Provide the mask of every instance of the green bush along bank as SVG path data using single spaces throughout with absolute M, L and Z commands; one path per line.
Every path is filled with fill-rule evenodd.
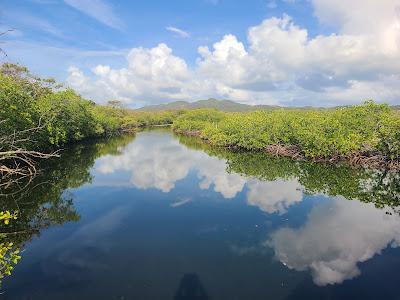
M 313 160 L 329 160 L 334 161 L 346 159 L 356 164 L 368 164 L 374 166 L 385 164 L 394 167 L 398 166 L 400 155 L 400 114 L 385 104 L 376 104 L 371 101 L 366 101 L 363 105 L 359 105 L 322 110 L 289 110 L 285 109 L 244 113 L 224 113 L 211 110 L 194 110 L 180 116 L 174 121 L 173 128 L 175 132 L 192 135 L 198 135 L 212 145 L 239 148 L 250 150 L 260 150 L 283 155 Z
M 91 101 L 83 98 L 71 89 L 64 89 L 52 79 L 45 79 L 37 77 L 30 73 L 28 69 L 20 65 L 4 64 L 0 68 L 0 139 L 15 134 L 18 140 L 23 140 L 22 145 L 25 149 L 34 150 L 41 150 L 56 149 L 62 145 L 92 137 L 107 136 L 114 135 L 121 131 L 134 131 L 137 127 L 156 125 L 171 124 L 173 119 L 182 112 L 139 113 L 132 110 L 98 105 Z M 6 151 L 8 147 L 4 142 L 0 151 Z

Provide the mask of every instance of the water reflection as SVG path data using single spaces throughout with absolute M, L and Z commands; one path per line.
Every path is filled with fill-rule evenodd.
M 27 265 L 23 259 L 16 269 L 15 281 L 8 281 L 8 287 L 14 298 L 29 298 L 33 290 L 26 284 L 32 280 L 43 289 L 32 299 L 71 298 L 87 299 L 94 295 L 106 299 L 116 297 L 157 299 L 263 299 L 267 295 L 277 299 L 309 299 L 340 298 L 336 287 L 344 288 L 359 280 L 367 295 L 374 295 L 373 286 L 361 281 L 377 271 L 364 271 L 370 261 L 377 261 L 387 269 L 391 266 L 400 266 L 399 253 L 386 255 L 386 251 L 396 251 L 400 241 L 400 219 L 397 212 L 400 201 L 400 179 L 398 173 L 351 169 L 345 166 L 331 166 L 294 161 L 251 152 L 237 152 L 211 147 L 194 138 L 176 137 L 167 129 L 139 133 L 136 137 L 126 137 L 83 144 L 66 151 L 61 159 L 45 162 L 45 170 L 30 189 L 17 197 L 0 199 L 1 210 L 20 210 L 20 217 L 9 227 L 1 227 L 7 234 L 1 239 L 14 242 L 18 248 L 27 248 Z M 393 271 L 379 281 L 389 282 L 399 274 Z M 52 236 L 45 228 L 62 225 Z M 45 231 L 47 235 L 34 239 Z M 98 286 L 95 292 L 88 286 Z M 393 285 L 386 290 L 396 291 Z
M 227 160 L 228 171 L 258 178 L 247 180 L 247 202 L 269 213 L 285 213 L 289 206 L 303 200 L 303 189 L 306 193 L 333 196 L 329 202 L 320 202 L 313 206 L 304 224 L 299 228 L 283 227 L 272 233 L 266 244 L 274 250 L 276 258 L 287 267 L 298 271 L 311 270 L 313 281 L 318 285 L 341 283 L 345 280 L 353 278 L 361 274 L 357 264 L 368 260 L 389 246 L 397 248 L 400 240 L 400 219 L 396 208 L 400 203 L 400 180 L 399 173 L 352 169 L 346 166 L 333 166 L 290 161 L 286 159 L 271 157 L 258 153 L 235 153 L 209 147 L 183 137 L 180 141 L 193 148 L 201 148 L 208 153 Z M 354 199 L 360 201 L 347 201 Z
M 228 163 L 217 157 L 209 155 L 200 149 L 189 149 L 177 140 L 171 138 L 170 132 L 154 131 L 143 135 L 139 135 L 135 143 L 127 146 L 119 156 L 113 156 L 107 155 L 99 159 L 95 167 L 96 172 L 106 175 L 117 174 L 122 171 L 130 172 L 129 181 L 125 185 L 130 184 L 138 188 L 145 189 L 154 188 L 166 193 L 170 192 L 178 181 L 186 178 L 191 170 L 195 171 L 199 180 L 198 185 L 200 189 L 212 189 L 227 199 L 233 198 L 247 186 L 247 200 L 250 205 L 258 206 L 261 210 L 271 213 L 275 212 L 284 213 L 289 206 L 293 203 L 301 201 L 302 197 L 301 186 L 296 179 L 271 181 L 265 181 L 240 175 L 234 172 L 227 172 Z M 104 184 L 110 186 L 114 185 L 121 186 L 121 177 L 113 181 L 107 180 Z
M 307 194 L 323 194 L 327 196 L 342 196 L 347 199 L 355 199 L 364 202 L 370 202 L 375 204 L 375 206 L 381 208 L 388 207 L 397 208 L 400 204 L 400 172 L 390 171 L 378 171 L 363 169 L 354 169 L 342 164 L 338 166 L 296 161 L 290 159 L 271 156 L 267 154 L 254 152 L 239 152 L 229 151 L 219 148 L 213 148 L 195 139 L 188 137 L 179 137 L 180 142 L 190 148 L 195 149 L 200 149 L 209 155 L 224 160 L 226 164 L 226 173 L 232 173 L 239 174 L 247 178 L 256 178 L 264 182 L 277 182 L 282 181 L 287 182 L 289 187 L 294 184 L 293 180 L 298 182 L 300 186 L 296 186 L 296 190 L 302 190 Z M 287 185 L 284 189 L 280 189 L 278 193 L 284 195 Z
M 396 172 L 378 172 L 371 170 L 353 169 L 346 166 L 333 166 L 303 162 L 296 162 L 289 159 L 273 157 L 261 153 L 233 152 L 218 148 L 213 148 L 193 138 L 181 137 L 173 139 L 169 131 L 153 131 L 137 137 L 136 143 L 129 144 L 118 156 L 105 155 L 96 162 L 95 170 L 99 173 L 105 175 L 117 174 L 123 171 L 129 172 L 130 176 L 117 177 L 113 180 L 110 175 L 102 184 L 111 186 L 116 185 L 132 185 L 138 188 L 145 189 L 154 188 L 167 193 L 172 190 L 177 182 L 187 177 L 190 171 L 195 171 L 199 179 L 199 188 L 204 189 L 212 188 L 226 199 L 230 199 L 235 197 L 246 188 L 248 204 L 257 206 L 262 210 L 269 213 L 277 212 L 281 214 L 285 213 L 289 206 L 302 200 L 303 192 L 310 194 L 324 194 L 328 196 L 336 196 L 340 195 L 348 199 L 356 199 L 363 202 L 373 202 L 378 208 L 387 206 L 396 207 L 400 204 L 400 174 Z M 129 178 L 129 182 L 122 182 Z
M 245 182 L 245 178 L 235 173 L 226 173 L 226 163 L 218 158 L 212 157 L 201 151 L 191 150 L 179 143 L 179 141 L 171 138 L 170 132 L 158 131 L 153 131 L 144 135 L 139 135 L 136 142 L 126 147 L 120 156 L 105 156 L 99 159 L 95 166 L 95 170 L 100 173 L 106 175 L 123 171 L 128 171 L 131 175 L 125 179 L 129 178 L 129 182 L 125 182 L 125 184 L 131 184 L 135 187 L 143 189 L 154 188 L 166 193 L 170 192 L 175 186 L 176 182 L 183 179 L 188 176 L 190 170 L 196 170 L 200 181 L 198 186 L 202 189 L 208 189 L 212 184 L 214 191 L 221 193 L 226 198 L 232 198 L 243 189 Z M 109 185 L 121 185 L 121 178 L 117 178 L 114 182 L 109 180 L 104 184 Z
M 10 225 L 0 224 L 0 244 L 8 243 L 12 243 L 14 249 L 22 249 L 34 237 L 40 235 L 41 231 L 46 228 L 70 222 L 75 222 L 80 219 L 80 215 L 76 210 L 73 203 L 73 194 L 67 190 L 79 187 L 86 183 L 90 183 L 92 179 L 90 169 L 93 165 L 96 158 L 108 153 L 119 154 L 120 147 L 129 143 L 133 137 L 125 136 L 108 140 L 80 144 L 64 151 L 61 158 L 47 161 L 40 166 L 41 171 L 41 175 L 35 178 L 28 188 L 20 190 L 20 186 L 16 186 L 6 191 L 0 191 L 0 211 L 7 211 L 18 212 L 18 219 L 10 221 Z
M 287 227 L 281 228 L 272 233 L 267 245 L 274 249 L 276 257 L 287 267 L 298 271 L 311 270 L 313 279 L 316 284 L 321 285 L 340 283 L 347 279 L 351 279 L 361 274 L 357 264 L 371 259 L 374 255 L 378 254 L 389 245 L 393 247 L 398 247 L 400 240 L 400 217 L 388 214 L 383 210 L 377 209 L 371 204 L 365 204 L 355 201 L 347 201 L 339 196 L 329 202 L 318 203 L 311 210 L 304 225 L 299 228 L 291 228 Z
M 275 213 L 284 214 L 290 206 L 303 200 L 303 194 L 302 187 L 296 179 L 286 180 L 279 179 L 275 181 L 262 181 L 258 179 L 250 179 L 247 183 L 248 190 L 247 195 L 247 201 L 249 205 L 253 205 L 259 207 L 263 211 L 269 213 Z
M 266 245 L 273 248 L 278 259 L 287 267 L 298 271 L 311 270 L 314 282 L 319 285 L 340 283 L 344 280 L 353 278 L 361 273 L 356 263 L 366 261 L 390 245 L 396 248 L 400 235 L 400 220 L 388 206 L 397 206 L 399 198 L 398 174 L 351 169 L 345 166 L 338 167 L 315 165 L 274 158 L 266 158 L 264 154 L 248 153 L 236 153 L 208 147 L 189 138 L 180 137 L 181 143 L 165 134 L 154 132 L 150 138 L 146 135 L 146 141 L 126 148 L 121 156 L 101 158 L 97 166 L 98 172 L 109 173 L 127 169 L 132 172 L 131 183 L 138 188 L 156 188 L 166 193 L 174 188 L 176 182 L 188 176 L 190 170 L 196 170 L 200 189 L 208 189 L 213 186 L 214 191 L 221 193 L 224 198 L 233 198 L 246 187 L 246 198 L 249 205 L 256 206 L 264 212 L 285 214 L 290 206 L 302 201 L 304 188 L 308 193 L 332 195 L 343 195 L 348 198 L 375 203 L 377 207 L 384 207 L 385 210 L 377 209 L 373 204 L 366 205 L 356 201 L 348 202 L 342 197 L 337 197 L 328 202 L 324 202 L 313 207 L 304 225 L 299 228 L 281 228 L 272 233 Z M 187 203 L 191 199 L 186 199 L 170 205 L 174 207 Z M 189 151 L 184 145 L 189 146 Z

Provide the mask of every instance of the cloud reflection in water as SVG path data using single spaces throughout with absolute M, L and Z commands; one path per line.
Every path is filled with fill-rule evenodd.
M 341 283 L 345 280 L 354 278 L 360 274 L 357 264 L 368 260 L 390 245 L 396 248 L 400 241 L 400 219 L 396 216 L 387 215 L 384 210 L 378 209 L 372 204 L 367 204 L 357 201 L 348 201 L 340 196 L 314 205 L 301 228 L 282 227 L 272 233 L 266 244 L 274 250 L 276 258 L 290 269 L 301 271 L 310 270 L 315 284 L 322 286 L 329 284 Z M 177 182 L 187 177 L 190 171 L 195 171 L 199 180 L 199 189 L 212 189 L 227 199 L 235 198 L 240 192 L 245 191 L 247 203 L 267 213 L 285 214 L 291 206 L 303 200 L 303 188 L 297 179 L 267 181 L 228 172 L 226 161 L 209 155 L 202 151 L 190 149 L 164 133 L 150 132 L 143 136 L 139 134 L 135 141 L 124 149 L 119 156 L 104 156 L 97 161 L 96 171 L 102 174 L 110 174 L 125 170 L 131 175 L 128 184 L 141 189 L 154 188 L 166 193 L 171 191 Z M 175 207 L 187 203 L 188 199 L 171 205 Z
M 127 171 L 131 174 L 129 184 L 137 188 L 144 189 L 154 188 L 166 193 L 171 191 L 177 182 L 188 176 L 190 170 L 196 171 L 199 179 L 199 189 L 212 189 L 216 192 L 221 194 L 224 198 L 229 199 L 233 198 L 247 186 L 247 200 L 250 205 L 257 206 L 262 210 L 269 213 L 277 212 L 283 214 L 289 206 L 302 200 L 301 186 L 295 179 L 288 181 L 281 180 L 269 182 L 247 177 L 234 173 L 228 173 L 226 169 L 227 165 L 225 161 L 208 155 L 204 152 L 190 149 L 181 144 L 176 139 L 172 139 L 170 135 L 155 133 L 147 133 L 145 137 L 139 135 L 136 140 L 125 148 L 119 156 L 106 155 L 98 160 L 96 166 L 96 171 L 102 174 L 109 174 L 120 171 Z

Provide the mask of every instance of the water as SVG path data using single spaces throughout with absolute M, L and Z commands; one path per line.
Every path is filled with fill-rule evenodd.
M 209 147 L 194 138 L 176 137 L 167 129 L 140 132 L 136 137 L 124 136 L 108 141 L 99 141 L 82 144 L 65 151 L 62 158 L 44 163 L 45 173 L 36 180 L 31 188 L 10 200 L 1 199 L 1 209 L 19 209 L 20 217 L 2 230 L 10 233 L 5 238 L 23 249 L 22 258 L 13 271 L 2 283 L 2 299 L 380 299 L 400 299 L 397 288 L 400 274 L 400 219 L 396 206 L 400 201 L 399 174 L 367 171 L 297 162 L 256 153 L 237 153 Z

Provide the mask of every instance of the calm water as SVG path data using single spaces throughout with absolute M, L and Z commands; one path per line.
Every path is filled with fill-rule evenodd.
M 2 226 L 2 231 L 13 232 L 4 237 L 23 249 L 22 258 L 10 276 L 3 279 L 0 298 L 5 299 L 375 299 L 400 299 L 398 288 L 400 280 L 400 220 L 396 206 L 400 201 L 400 174 L 371 172 L 296 162 L 255 153 L 235 153 L 209 147 L 192 138 L 175 137 L 169 130 L 153 130 L 104 142 L 99 141 L 80 145 L 65 151 L 62 159 L 46 162 L 44 174 L 34 183 L 35 187 L 11 200 L 1 199 L 1 209 L 20 209 L 20 217 L 9 227 Z

